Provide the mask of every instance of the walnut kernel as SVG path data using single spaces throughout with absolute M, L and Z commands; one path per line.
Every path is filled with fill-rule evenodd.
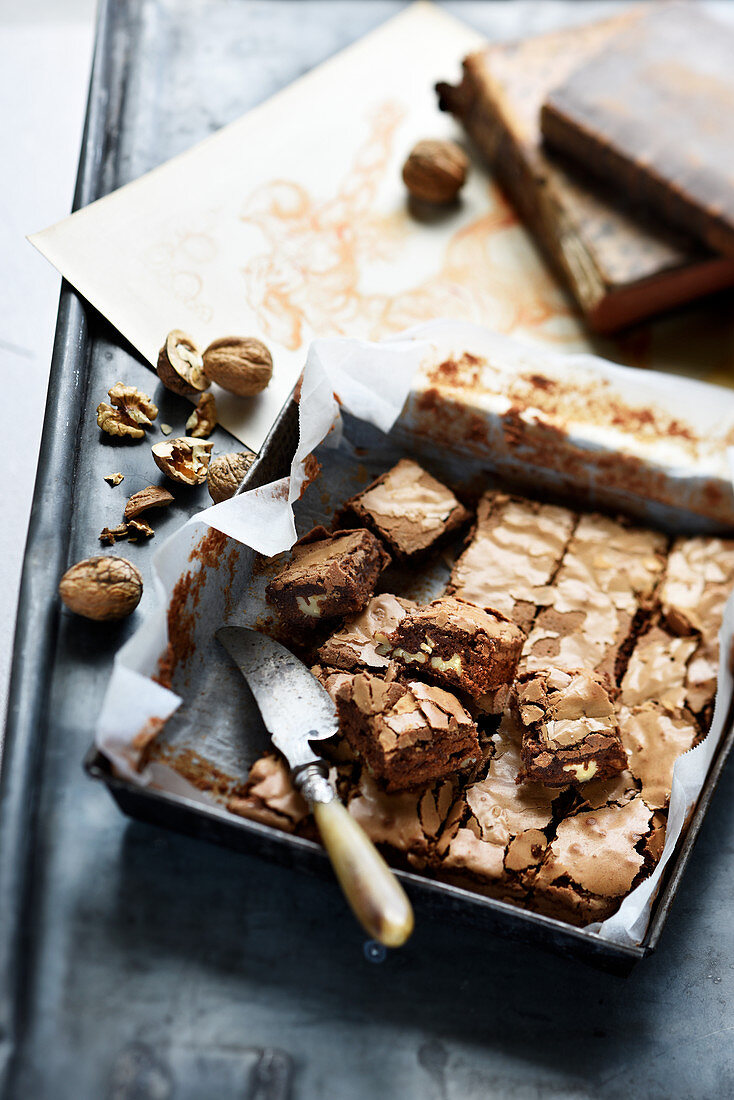
M 103 478 L 111 487 L 117 487 L 124 479 L 124 475 L 120 472 L 108 475 L 104 475 Z
M 105 402 L 101 402 L 97 408 L 97 423 L 101 430 L 112 436 L 119 437 L 128 437 L 141 440 L 145 434 L 144 430 L 129 420 L 123 411 Z
M 109 435 L 139 439 L 144 437 L 144 429 L 151 426 L 158 413 L 157 407 L 146 394 L 134 387 L 118 382 L 107 392 L 112 404 L 101 402 L 97 408 L 97 422 L 99 427 Z
M 216 458 L 210 463 L 207 475 L 208 491 L 215 504 L 234 496 L 245 475 L 257 456 L 253 451 L 247 450 L 242 452 L 225 454 Z
M 167 336 L 164 344 L 160 349 L 157 362 L 157 372 L 160 380 L 166 388 L 181 396 L 189 396 L 207 389 L 210 383 L 203 371 L 202 355 L 192 338 L 180 330 L 172 330 Z
M 208 467 L 213 443 L 190 437 L 179 437 L 174 439 L 156 444 L 152 448 L 152 454 L 157 466 L 171 479 L 182 484 L 193 485 L 201 484 L 206 480 Z
M 449 204 L 455 200 L 466 179 L 469 164 L 467 156 L 461 148 L 453 142 L 445 140 L 424 140 L 415 144 L 404 165 L 402 174 L 404 182 L 410 194 L 421 201 L 437 204 Z
M 143 539 L 152 538 L 155 532 L 151 526 L 146 522 L 142 520 L 137 520 L 133 519 L 126 524 L 129 540 L 133 542 Z
M 106 545 L 112 545 L 117 541 L 121 541 L 128 538 L 128 532 L 127 525 L 124 523 L 113 528 L 104 527 L 99 536 L 99 541 Z
M 196 438 L 207 438 L 211 433 L 218 422 L 217 410 L 214 396 L 210 393 L 204 393 L 199 397 L 196 407 L 187 421 L 185 427 L 189 436 Z
M 273 369 L 273 360 L 268 348 L 260 341 L 254 338 L 230 336 L 215 340 L 206 349 L 203 356 L 203 365 L 206 376 L 226 390 L 240 396 L 252 396 L 261 392 L 267 387 L 272 377 Z
M 71 611 L 90 619 L 100 621 L 121 619 L 132 613 L 140 601 L 143 589 L 142 576 L 135 566 L 126 559 L 112 556 L 101 556 L 83 560 L 72 566 L 63 576 L 59 585 L 59 593 L 63 602 Z

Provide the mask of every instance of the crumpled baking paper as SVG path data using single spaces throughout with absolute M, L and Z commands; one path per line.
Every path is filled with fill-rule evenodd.
M 151 679 L 168 642 L 166 611 L 177 583 L 193 577 L 201 585 L 195 635 L 202 648 L 215 645 L 211 635 L 223 621 L 244 622 L 242 601 L 253 594 L 245 587 L 249 571 L 238 554 L 275 555 L 291 547 L 297 536 L 293 507 L 306 509 L 319 484 L 307 488 L 306 458 L 321 446 L 334 453 L 335 471 L 354 467 L 359 453 L 341 438 L 342 410 L 370 426 L 389 466 L 395 434 L 409 436 L 410 405 L 425 384 L 426 373 L 448 349 L 481 350 L 508 377 L 535 361 L 547 371 L 549 364 L 542 350 L 471 326 L 436 321 L 379 344 L 339 338 L 316 340 L 311 346 L 303 376 L 299 409 L 300 436 L 289 477 L 242 493 L 194 516 L 158 550 L 154 559 L 158 605 L 117 655 L 96 730 L 97 747 L 112 761 L 118 773 L 138 785 L 151 785 L 183 798 L 216 805 L 213 799 L 159 760 L 137 770 L 144 738 L 175 714 L 183 698 Z M 616 915 L 593 927 L 600 937 L 628 946 L 642 941 L 662 874 L 697 798 L 723 733 L 734 685 L 730 668 L 722 661 L 712 729 L 704 741 L 677 761 L 674 773 L 665 848 L 655 872 L 625 899 Z M 718 389 L 671 376 L 644 376 L 590 356 L 555 356 L 552 366 L 571 379 L 575 373 L 587 383 L 595 375 L 625 394 L 626 401 L 643 403 L 655 396 L 675 409 L 684 409 L 702 436 L 725 432 L 731 405 L 723 406 Z M 232 540 L 214 567 L 197 560 L 196 549 L 214 528 Z M 469 459 L 457 439 L 457 452 L 433 456 L 449 473 L 472 466 L 486 472 L 491 455 Z M 734 631 L 734 596 L 727 604 L 720 640 L 722 653 L 730 653 Z M 218 746 L 231 767 L 244 766 L 232 744 Z M 678 468 L 675 474 L 685 491 L 686 470 Z M 651 501 L 650 518 L 658 516 L 658 502 Z M 392 435 L 382 443 L 374 428 Z M 580 487 L 593 495 L 592 483 Z M 200 665 L 210 658 L 199 652 Z

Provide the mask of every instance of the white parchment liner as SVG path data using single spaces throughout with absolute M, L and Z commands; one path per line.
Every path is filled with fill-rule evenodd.
M 300 437 L 289 478 L 241 494 L 196 515 L 164 543 L 153 559 L 159 604 L 117 654 L 96 730 L 96 743 L 122 776 L 141 786 L 151 785 L 194 800 L 212 803 L 213 799 L 159 761 L 137 771 L 141 733 L 171 716 L 181 704 L 181 697 L 150 678 L 167 646 L 166 611 L 177 580 L 198 567 L 192 563 L 192 551 L 212 527 L 260 554 L 271 556 L 289 548 L 297 538 L 292 504 L 299 499 L 306 478 L 303 461 L 322 443 L 337 448 L 341 438 L 340 407 L 386 433 L 395 426 L 413 387 L 420 387 L 421 371 L 449 348 L 480 348 L 511 372 L 513 364 L 549 366 L 546 350 L 497 336 L 472 326 L 436 321 L 379 344 L 339 338 L 314 341 L 310 349 L 303 378 L 299 411 Z M 678 760 L 674 771 L 665 846 L 655 872 L 625 899 L 616 915 L 592 927 L 601 937 L 624 945 L 638 944 L 644 936 L 654 896 L 685 822 L 696 801 L 723 733 L 734 684 L 727 662 L 721 664 L 712 728 L 705 740 Z M 668 406 L 687 411 L 704 439 L 708 418 L 712 434 L 720 436 L 722 411 L 717 388 L 668 375 L 646 375 L 588 356 L 554 355 L 554 367 L 571 379 L 576 372 L 587 383 L 595 371 L 619 390 L 629 402 L 641 404 L 658 399 Z M 198 612 L 203 637 L 209 638 L 225 618 L 232 575 L 226 568 L 208 569 Z M 727 603 L 720 639 L 722 654 L 730 653 L 734 631 L 734 596 Z M 650 520 L 656 519 L 656 504 L 650 505 Z M 686 472 L 682 467 L 677 474 L 685 482 Z

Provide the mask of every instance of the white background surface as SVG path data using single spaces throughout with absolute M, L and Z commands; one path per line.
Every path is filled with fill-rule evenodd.
M 0 736 L 4 721 L 20 573 L 33 491 L 61 278 L 26 241 L 24 236 L 63 217 L 71 208 L 83 123 L 94 33 L 95 0 L 0 0 L 0 147 L 3 151 L 0 178 L 0 251 L 3 291 L 0 297 L 0 365 L 4 398 L 0 546 Z

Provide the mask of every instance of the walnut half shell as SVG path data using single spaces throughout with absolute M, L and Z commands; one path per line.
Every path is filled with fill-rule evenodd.
M 126 559 L 113 556 L 100 556 L 83 560 L 70 567 L 59 582 L 59 594 L 65 605 L 73 612 L 89 619 L 99 621 L 118 620 L 130 615 L 140 602 L 143 590 L 143 579 L 137 568 Z
M 208 491 L 214 503 L 219 503 L 224 500 L 231 498 L 236 492 L 242 480 L 257 456 L 253 451 L 248 450 L 238 453 L 231 453 L 219 456 L 210 463 L 207 476 Z
M 156 444 L 152 448 L 152 454 L 157 466 L 173 481 L 192 486 L 205 483 L 206 479 L 213 443 L 192 437 L 180 437 Z
M 163 487 L 151 485 L 133 495 L 128 499 L 124 511 L 124 517 L 125 521 L 133 520 L 146 511 L 152 508 L 170 505 L 174 500 L 173 495 Z
M 164 344 L 160 349 L 157 362 L 157 373 L 160 380 L 167 389 L 181 396 L 190 396 L 205 390 L 211 385 L 203 370 L 203 362 L 201 353 L 192 338 L 180 330 L 172 330 L 167 336 Z

